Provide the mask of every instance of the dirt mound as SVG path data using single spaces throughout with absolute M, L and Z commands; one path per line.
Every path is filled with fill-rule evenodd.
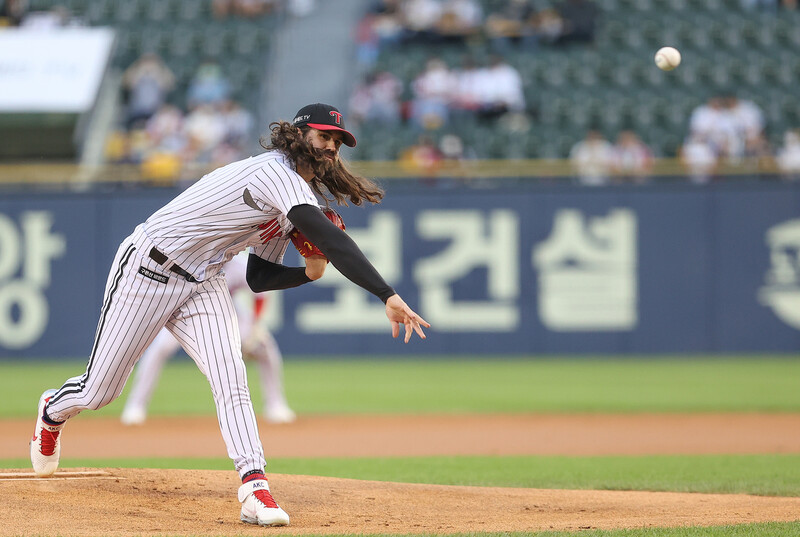
M 236 491 L 239 483 L 235 473 L 227 471 L 112 469 L 68 469 L 46 479 L 35 478 L 28 470 L 0 470 L 0 496 L 8 499 L 0 504 L 0 536 L 59 535 L 66 537 L 183 535 L 202 536 L 288 534 L 382 533 L 386 534 L 497 531 L 525 531 L 629 528 L 663 526 L 695 526 L 798 520 L 800 511 L 800 498 L 790 498 L 735 495 L 611 491 L 588 491 L 449 486 L 393 483 L 292 475 L 270 475 L 271 487 L 280 504 L 289 512 L 292 522 L 290 527 L 265 529 L 240 523 Z
M 274 495 L 291 516 L 291 527 L 264 529 L 240 523 L 236 492 L 240 481 L 235 471 L 68 468 L 47 479 L 37 479 L 27 470 L 0 470 L 0 537 L 58 535 L 65 537 L 186 535 L 199 536 L 286 534 L 401 533 L 445 534 L 458 532 L 605 529 L 659 526 L 693 526 L 800 520 L 800 498 L 778 498 L 737 495 L 550 490 L 405 484 L 291 475 L 270 475 Z M 442 416 L 303 416 L 289 427 L 260 423 L 260 433 L 268 460 L 272 457 L 560 454 L 569 455 L 719 453 L 796 453 L 800 447 L 800 414 L 651 415 L 620 416 L 586 415 Z M 225 449 L 215 418 L 152 418 L 142 427 L 124 427 L 114 418 L 79 416 L 65 428 L 62 456 L 91 458 L 143 456 L 225 457 Z M 0 457 L 28 458 L 28 442 L 33 425 L 32 420 L 6 420 L 0 438 Z

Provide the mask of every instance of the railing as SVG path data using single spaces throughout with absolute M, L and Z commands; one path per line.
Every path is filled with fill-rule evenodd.
M 191 164 L 159 170 L 132 164 L 109 164 L 97 166 L 83 166 L 72 163 L 30 163 L 0 164 L 0 186 L 21 188 L 86 189 L 98 184 L 112 184 L 138 186 L 174 186 L 194 181 L 213 170 L 215 166 Z M 542 179 L 575 177 L 576 172 L 569 160 L 521 159 L 517 160 L 487 160 L 443 161 L 432 167 L 423 168 L 400 161 L 356 161 L 349 163 L 353 170 L 362 175 L 382 180 L 410 180 L 444 178 L 469 179 L 489 179 L 512 178 L 535 181 Z M 744 161 L 738 164 L 722 164 L 713 174 L 718 177 L 735 177 L 739 176 L 775 178 L 781 174 L 772 162 Z M 686 169 L 678 159 L 657 159 L 648 177 L 688 177 Z M 611 174 L 618 178 L 624 176 Z

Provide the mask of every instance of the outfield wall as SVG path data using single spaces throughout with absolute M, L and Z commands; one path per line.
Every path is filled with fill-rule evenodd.
M 385 277 L 433 325 L 427 341 L 405 345 L 390 338 L 381 303 L 331 269 L 321 281 L 275 295 L 268 320 L 286 354 L 555 353 L 798 352 L 800 340 L 800 185 L 740 181 L 701 187 L 682 184 L 632 187 L 524 186 L 478 189 L 391 186 L 386 201 L 378 207 L 342 209 L 348 230 Z M 92 344 L 107 272 L 119 242 L 142 220 L 177 193 L 177 189 L 130 190 L 105 193 L 11 194 L 0 197 L 0 358 L 86 356 Z M 299 265 L 300 259 L 292 252 L 286 263 Z

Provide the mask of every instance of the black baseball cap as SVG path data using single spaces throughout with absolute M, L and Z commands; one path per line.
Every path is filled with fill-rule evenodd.
M 343 116 L 336 107 L 321 103 L 316 103 L 305 106 L 299 110 L 292 121 L 293 125 L 298 127 L 303 126 L 308 126 L 320 130 L 328 131 L 333 130 L 342 132 L 343 136 L 343 143 L 350 147 L 356 147 L 356 138 L 349 132 L 345 128 Z

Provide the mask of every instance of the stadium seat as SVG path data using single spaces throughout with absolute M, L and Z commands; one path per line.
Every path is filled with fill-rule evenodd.
M 144 8 L 144 12 L 147 19 L 154 22 L 162 22 L 172 18 L 175 12 L 174 0 L 146 0 Z
M 94 26 L 107 24 L 111 18 L 112 8 L 112 0 L 90 0 L 86 6 L 85 12 L 78 14 L 82 14 L 87 23 Z
M 586 129 L 593 125 L 612 137 L 624 128 L 645 129 L 659 152 L 672 157 L 686 135 L 688 118 L 694 108 L 720 92 L 750 93 L 760 97 L 759 105 L 771 99 L 762 95 L 779 96 L 767 121 L 796 116 L 797 106 L 783 100 L 784 95 L 793 97 L 800 74 L 800 65 L 796 52 L 800 47 L 800 12 L 781 11 L 779 16 L 770 13 L 746 11 L 739 0 L 594 0 L 602 12 L 595 39 L 591 45 L 549 46 L 543 43 L 535 51 L 512 48 L 508 60 L 518 68 L 525 84 L 525 93 L 537 137 L 527 137 L 524 146 L 529 155 L 566 157 L 572 144 L 583 138 Z M 381 68 L 389 69 L 408 85 L 424 63 L 425 55 L 413 47 L 399 47 L 381 52 L 378 62 Z M 673 72 L 661 72 L 653 64 L 654 51 L 665 43 L 676 47 L 684 54 L 681 66 Z M 481 0 L 486 11 L 502 6 L 502 0 Z M 497 150 L 507 153 L 512 152 L 497 141 Z M 457 56 L 452 56 L 451 65 L 458 65 Z
M 133 24 L 143 13 L 141 0 L 124 0 L 124 1 L 113 2 L 113 11 L 112 16 L 115 24 Z

